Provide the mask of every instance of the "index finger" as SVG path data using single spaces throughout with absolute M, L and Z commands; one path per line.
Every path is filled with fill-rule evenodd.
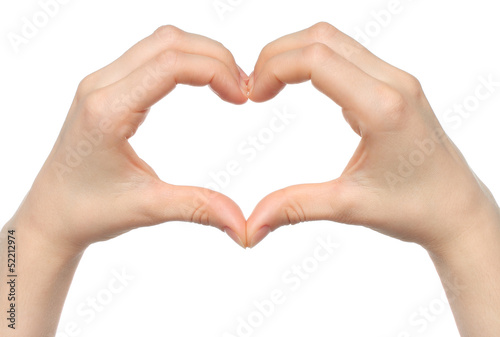
M 367 123 L 371 123 L 373 118 L 376 118 L 376 111 L 384 108 L 385 100 L 392 102 L 391 94 L 398 95 L 387 84 L 372 77 L 322 43 L 316 43 L 304 48 L 284 52 L 273 57 L 264 64 L 260 73 L 255 75 L 254 79 L 248 84 L 251 90 L 249 98 L 254 101 L 261 102 L 271 99 L 275 96 L 288 84 L 299 83 L 311 80 L 313 85 L 343 108 L 345 112 L 349 114 L 349 118 L 356 122 L 361 128 Z
M 271 58 L 276 55 L 290 50 L 299 49 L 315 43 L 320 43 L 324 44 L 350 62 L 368 74 L 378 79 L 386 82 L 390 82 L 391 77 L 397 74 L 400 70 L 382 60 L 372 53 L 357 41 L 326 22 L 320 22 L 307 29 L 291 34 L 282 37 L 270 43 L 264 47 L 259 57 L 255 67 L 255 74 L 259 73 L 266 62 Z
M 227 65 L 219 60 L 205 56 L 189 54 L 173 50 L 168 50 L 155 57 L 156 58 L 139 68 L 123 79 L 103 89 L 110 101 L 123 103 L 123 112 L 144 112 L 173 90 L 177 84 L 185 84 L 193 86 L 202 86 L 209 85 L 222 99 L 235 104 L 241 104 L 247 101 L 247 97 Z
M 187 54 L 202 55 L 220 60 L 228 66 L 235 79 L 239 80 L 240 76 L 240 70 L 231 52 L 219 42 L 204 36 L 186 32 L 174 26 L 168 25 L 159 28 L 152 34 L 137 43 L 116 60 L 95 73 L 97 80 L 94 89 L 101 88 L 116 82 L 130 74 L 134 71 L 152 60 L 163 52 L 174 49 Z

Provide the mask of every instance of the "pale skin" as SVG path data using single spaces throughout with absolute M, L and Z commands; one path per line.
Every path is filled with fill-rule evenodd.
M 7 231 L 14 229 L 22 261 L 17 266 L 17 273 L 24 276 L 18 280 L 19 306 L 23 308 L 15 331 L 2 322 L 0 336 L 54 336 L 67 292 L 80 259 L 87 247 L 95 242 L 107 240 L 136 228 L 172 221 L 190 221 L 218 227 L 243 247 L 253 247 L 272 231 L 283 225 L 319 220 L 364 226 L 398 239 L 419 244 L 428 251 L 445 287 L 461 336 L 495 337 L 500 330 L 500 211 L 491 193 L 474 174 L 459 151 L 446 136 L 415 78 L 379 59 L 352 39 L 328 24 L 320 23 L 310 28 L 277 40 L 264 47 L 250 78 L 240 69 L 229 51 L 218 42 L 168 26 L 163 27 L 133 47 L 115 62 L 82 80 L 58 140 L 20 208 L 2 231 L 0 265 L 6 266 Z M 309 81 L 320 91 L 341 107 L 345 118 L 351 127 L 361 138 L 358 148 L 340 177 L 330 182 L 289 187 L 266 196 L 246 220 L 236 203 L 219 193 L 195 187 L 174 186 L 161 181 L 152 169 L 138 157 L 128 142 L 145 118 L 150 107 L 173 90 L 177 84 L 207 85 L 226 102 L 243 105 L 248 99 L 260 103 L 273 98 L 288 84 Z M 7 293 L 5 273 L 1 273 L 0 294 Z M 69 161 L 67 152 L 80 149 L 80 157 Z M 9 308 L 6 296 L 0 296 L 0 308 Z M 409 163 L 401 172 L 401 157 Z M 87 153 L 84 149 L 90 142 L 93 149 Z M 30 286 L 36 279 L 37 287 Z

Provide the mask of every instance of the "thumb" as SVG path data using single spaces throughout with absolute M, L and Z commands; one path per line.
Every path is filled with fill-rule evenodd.
M 162 223 L 170 221 L 179 221 L 192 222 L 215 227 L 223 231 L 242 247 L 246 247 L 246 220 L 239 206 L 230 198 L 220 193 L 208 189 L 188 186 L 176 186 L 159 181 L 147 208 L 148 210 L 150 219 L 155 223 Z
M 273 192 L 260 201 L 252 213 L 247 222 L 247 235 L 248 247 L 252 248 L 256 245 L 271 232 L 281 226 L 303 222 L 319 220 L 328 220 L 345 223 L 352 223 L 356 221 L 354 215 L 359 203 L 358 193 L 345 182 L 339 179 L 324 183 L 316 184 L 308 184 L 292 186 Z

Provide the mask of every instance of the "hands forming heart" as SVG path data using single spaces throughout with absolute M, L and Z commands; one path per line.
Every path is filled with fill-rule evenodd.
M 81 83 L 59 138 L 23 206 L 31 218 L 44 218 L 44 223 L 30 222 L 31 229 L 52 241 L 65 244 L 64 250 L 77 253 L 94 242 L 109 239 L 135 228 L 176 220 L 195 222 L 220 228 L 243 247 L 253 247 L 270 232 L 283 225 L 316 220 L 329 220 L 341 223 L 363 225 L 400 239 L 416 242 L 429 249 L 446 246 L 470 229 L 471 220 L 486 205 L 491 205 L 491 199 L 441 127 L 415 78 L 379 59 L 354 40 L 327 23 L 320 23 L 308 29 L 281 38 L 267 45 L 261 53 L 252 75 L 247 76 L 236 63 L 231 53 L 221 44 L 205 37 L 188 33 L 171 26 L 164 26 L 134 46 L 113 63 L 85 78 Z M 248 100 L 262 102 L 272 99 L 287 85 L 308 81 L 342 107 L 345 120 L 361 138 L 359 146 L 340 178 L 324 183 L 289 187 L 266 196 L 246 221 L 238 205 L 223 194 L 196 187 L 174 186 L 161 181 L 152 169 L 138 157 L 128 142 L 147 115 L 149 108 L 180 84 L 199 86 L 208 85 L 225 101 L 241 105 Z
M 317 220 L 329 220 L 341 223 L 361 225 L 402 240 L 418 243 L 428 250 L 445 284 L 450 280 L 449 273 L 474 290 L 464 292 L 453 308 L 461 330 L 468 336 L 497 336 L 500 301 L 498 294 L 499 264 L 500 212 L 492 195 L 472 171 L 459 151 L 444 133 L 417 80 L 412 76 L 382 61 L 358 43 L 329 24 L 319 23 L 308 29 L 281 38 L 267 45 L 260 54 L 253 73 L 248 77 L 239 67 L 230 52 L 219 42 L 166 25 L 134 46 L 116 61 L 85 78 L 80 85 L 62 130 L 51 153 L 18 211 L 2 231 L 10 246 L 14 233 L 22 244 L 19 289 L 23 294 L 26 323 L 22 336 L 40 336 L 40 331 L 55 331 L 66 293 L 80 257 L 90 244 L 112 238 L 136 228 L 171 221 L 188 221 L 214 226 L 224 231 L 242 247 L 253 247 L 272 231 L 284 225 Z M 340 177 L 329 182 L 288 187 L 265 196 L 247 220 L 236 203 L 223 194 L 198 187 L 175 186 L 161 181 L 152 168 L 139 158 L 128 142 L 145 119 L 150 108 L 180 84 L 199 86 L 209 85 L 222 99 L 230 103 L 263 102 L 272 99 L 288 84 L 308 81 L 339 105 L 348 124 L 361 138 L 359 145 Z M 0 334 L 13 333 L 2 325 Z M 7 305 L 2 294 L 1 305 Z M 37 282 L 36 288 L 28 281 Z

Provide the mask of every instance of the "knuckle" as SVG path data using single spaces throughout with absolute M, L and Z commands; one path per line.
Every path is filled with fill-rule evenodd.
M 283 199 L 283 203 L 282 208 L 285 216 L 289 224 L 294 225 L 303 222 L 307 221 L 306 215 L 302 207 L 298 201 L 290 195 L 290 190 L 285 188 L 281 191 Z
M 266 60 L 272 57 L 272 56 L 275 52 L 274 51 L 274 45 L 273 43 L 269 43 L 263 48 L 259 56 L 259 61 Z
M 283 210 L 287 219 L 287 222 L 292 225 L 298 224 L 299 223 L 303 221 L 301 220 L 300 219 L 300 215 L 295 208 L 294 208 L 290 206 L 287 206 L 283 208 Z
M 191 216 L 190 222 L 206 225 L 210 224 L 209 223 L 209 219 L 206 205 L 202 204 L 203 203 L 198 203 L 198 204 L 194 209 Z
M 386 84 L 381 84 L 376 90 L 376 94 L 378 98 L 379 111 L 381 119 L 380 120 L 386 123 L 398 123 L 402 122 L 405 118 L 408 106 L 407 100 L 402 93 Z
M 217 41 L 214 41 L 217 47 L 220 51 L 216 56 L 218 57 L 229 66 L 230 65 L 236 65 L 236 61 L 233 54 L 222 43 Z
M 219 41 L 213 40 L 210 41 L 214 41 L 213 42 L 217 48 L 221 49 L 225 55 L 230 54 L 231 54 L 227 48 L 226 48 L 224 44 Z
M 173 69 L 176 65 L 178 61 L 180 54 L 178 51 L 169 49 L 162 52 L 156 56 L 156 61 L 158 65 L 160 70 L 166 70 Z
M 76 96 L 77 99 L 81 99 L 94 90 L 97 84 L 97 77 L 96 72 L 85 77 L 79 84 L 77 89 Z
M 196 223 L 204 225 L 211 225 L 210 218 L 210 208 L 212 200 L 217 197 L 218 194 L 216 192 L 209 190 L 204 190 L 199 192 L 196 196 L 193 201 L 193 209 L 190 218 L 190 222 Z
M 223 46 L 224 49 L 223 52 L 224 55 L 223 56 L 227 63 L 230 64 L 236 64 L 236 61 L 232 53 L 227 49 Z
M 82 110 L 85 115 L 90 116 L 101 116 L 105 114 L 107 110 L 108 104 L 108 100 L 106 96 L 102 90 L 95 90 L 85 96 L 81 103 Z
M 334 53 L 329 47 L 322 43 L 313 43 L 307 47 L 303 50 L 305 58 L 314 64 L 317 63 L 321 63 L 332 57 Z
M 339 30 L 330 24 L 326 22 L 319 22 L 312 26 L 309 30 L 310 36 L 313 40 L 322 41 L 329 40 L 336 36 L 339 31 Z
M 410 74 L 405 73 L 402 82 L 404 88 L 412 98 L 414 98 L 419 99 L 423 97 L 423 90 L 420 81 L 414 76 Z
M 180 29 L 172 25 L 165 25 L 158 27 L 154 33 L 154 34 L 161 42 L 166 43 L 168 44 L 173 42 L 174 41 L 181 39 L 184 32 Z

